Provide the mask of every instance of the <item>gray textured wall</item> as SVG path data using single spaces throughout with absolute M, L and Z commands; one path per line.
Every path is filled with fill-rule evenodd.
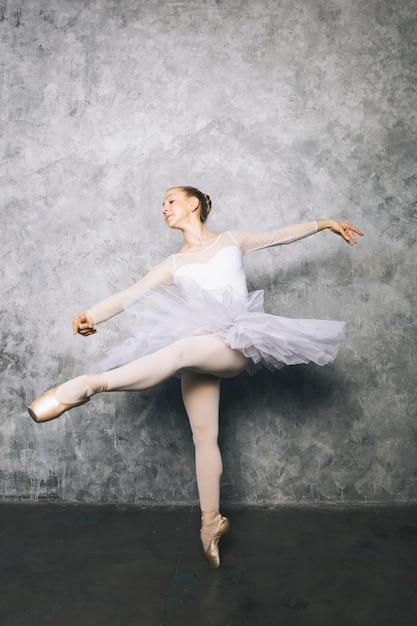
M 26 414 L 26 403 L 45 388 L 88 369 L 97 354 L 117 341 L 118 321 L 114 319 L 91 338 L 72 337 L 70 325 L 74 314 L 136 280 L 145 270 L 179 247 L 179 235 L 164 226 L 160 213 L 162 194 L 172 184 L 194 184 L 212 195 L 215 207 L 210 226 L 215 230 L 239 227 L 260 229 L 317 217 L 339 216 L 363 228 L 367 237 L 353 250 L 327 232 L 287 247 L 255 253 L 247 261 L 251 288 L 265 287 L 268 309 L 283 315 L 347 320 L 348 337 L 335 364 L 325 368 L 301 366 L 224 382 L 221 443 L 224 454 L 223 500 L 267 504 L 308 501 L 413 500 L 417 494 L 415 357 L 416 217 L 416 2 L 398 0 L 217 0 L 163 1 L 141 0 L 12 0 L 0 6 L 2 83 L 1 262 L 1 492 L 4 497 L 58 498 L 67 500 L 181 502 L 196 500 L 191 439 L 176 379 L 146 393 L 107 394 L 53 422 L 36 426 Z

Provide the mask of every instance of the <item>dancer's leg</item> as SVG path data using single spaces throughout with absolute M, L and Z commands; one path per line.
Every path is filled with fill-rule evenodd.
M 105 390 L 111 391 L 120 390 L 143 390 L 154 386 L 173 375 L 177 371 L 183 368 L 224 377 L 231 377 L 238 374 L 247 365 L 247 360 L 242 353 L 227 346 L 221 338 L 214 336 L 207 335 L 184 338 L 150 355 L 138 359 L 116 369 L 99 374 L 82 375 L 63 384 L 57 388 L 56 395 L 59 401 L 67 403 L 75 402 Z
M 218 544 L 221 536 L 227 532 L 230 525 L 228 520 L 221 516 L 219 508 L 220 488 L 220 479 L 222 472 L 222 461 L 218 444 L 218 428 L 220 389 L 220 378 L 209 374 L 202 374 L 187 369 L 182 375 L 182 391 L 184 403 L 189 419 L 195 447 L 196 474 L 201 510 L 201 530 L 200 534 L 204 552 L 211 566 L 217 568 L 220 564 L 220 560 Z
M 242 371 L 247 364 L 248 360 L 240 351 L 231 349 L 220 337 L 207 335 L 203 336 L 189 337 L 180 340 L 150 355 L 141 358 L 116 369 L 104 373 L 108 391 L 121 390 L 143 390 L 154 386 L 171 376 L 180 369 L 189 369 L 196 372 L 209 374 L 222 377 L 233 377 Z
M 220 378 L 210 375 L 197 373 L 190 371 L 184 371 L 182 377 L 182 392 L 184 404 L 188 415 L 195 448 L 195 454 L 196 474 L 201 510 L 206 511 L 219 510 L 220 479 L 222 472 L 222 461 L 218 444 L 218 425 L 220 390 Z
M 171 376 L 180 369 L 187 369 L 198 372 L 223 377 L 232 377 L 241 372 L 247 364 L 248 360 L 242 353 L 227 346 L 221 338 L 210 335 L 184 338 L 164 348 L 153 354 L 143 357 L 116 369 L 100 374 L 90 374 L 80 376 L 44 393 L 30 405 L 29 412 L 36 421 L 46 421 L 60 415 L 65 411 L 86 401 L 92 395 L 103 391 L 130 390 L 143 390 L 154 386 Z
M 55 394 L 58 401 L 65 403 L 70 403 L 88 398 L 95 394 L 107 390 L 107 382 L 104 374 L 89 374 L 79 376 L 57 387 Z

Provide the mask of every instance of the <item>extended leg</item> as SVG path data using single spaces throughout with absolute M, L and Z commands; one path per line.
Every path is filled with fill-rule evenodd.
M 249 360 L 241 352 L 231 349 L 220 337 L 205 335 L 206 336 L 188 337 L 180 340 L 150 355 L 141 358 L 116 369 L 103 374 L 106 380 L 108 390 L 143 390 L 154 386 L 171 376 L 180 369 L 188 369 L 200 373 L 210 374 L 222 377 L 233 377 L 242 371 Z
M 90 396 L 101 391 L 130 390 L 143 390 L 154 386 L 173 375 L 177 371 L 181 369 L 187 369 L 202 373 L 206 373 L 218 376 L 229 377 L 235 376 L 243 370 L 249 360 L 242 353 L 227 346 L 221 338 L 209 335 L 184 338 L 150 355 L 141 358 L 116 369 L 100 374 L 83 375 L 69 381 L 43 394 L 30 405 L 29 412 L 35 421 L 46 421 L 60 415 L 64 412 L 87 401 Z

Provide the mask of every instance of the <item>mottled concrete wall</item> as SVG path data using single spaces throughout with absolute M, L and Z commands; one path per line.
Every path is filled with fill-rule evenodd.
M 117 341 L 118 321 L 114 319 L 91 338 L 72 337 L 70 325 L 74 314 L 139 278 L 150 266 L 178 248 L 180 238 L 163 225 L 159 209 L 164 189 L 175 184 L 194 184 L 212 195 L 215 207 L 210 226 L 215 230 L 238 227 L 264 229 L 316 217 L 339 216 L 363 228 L 367 237 L 353 250 L 328 232 L 290 246 L 253 254 L 247 261 L 251 288 L 265 287 L 268 309 L 283 315 L 347 320 L 348 337 L 335 364 L 325 368 L 302 366 L 224 382 L 221 442 L 224 454 L 223 500 L 256 503 L 359 500 L 391 501 L 417 498 L 415 355 L 416 221 L 416 3 L 397 0 L 227 0 L 163 1 L 141 0 L 11 0 L 0 5 L 0 37 L 2 74 L 1 235 L 2 274 L 1 487 L 3 497 L 58 498 L 67 500 L 181 502 L 196 500 L 191 439 L 176 379 L 146 393 L 106 394 L 54 422 L 36 426 L 26 414 L 26 403 L 43 389 L 88 369 L 97 354 Z

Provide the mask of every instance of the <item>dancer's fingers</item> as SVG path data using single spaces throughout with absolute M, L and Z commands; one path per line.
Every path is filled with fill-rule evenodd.
M 88 336 L 97 332 L 96 328 L 93 322 L 86 313 L 80 313 L 74 318 L 73 323 L 73 334 L 80 334 L 84 336 Z
M 350 224 L 342 222 L 338 222 L 337 220 L 333 220 L 329 227 L 332 232 L 342 237 L 349 245 L 353 246 L 357 244 L 357 240 L 354 234 L 355 233 L 363 237 L 363 233 L 358 229 Z

